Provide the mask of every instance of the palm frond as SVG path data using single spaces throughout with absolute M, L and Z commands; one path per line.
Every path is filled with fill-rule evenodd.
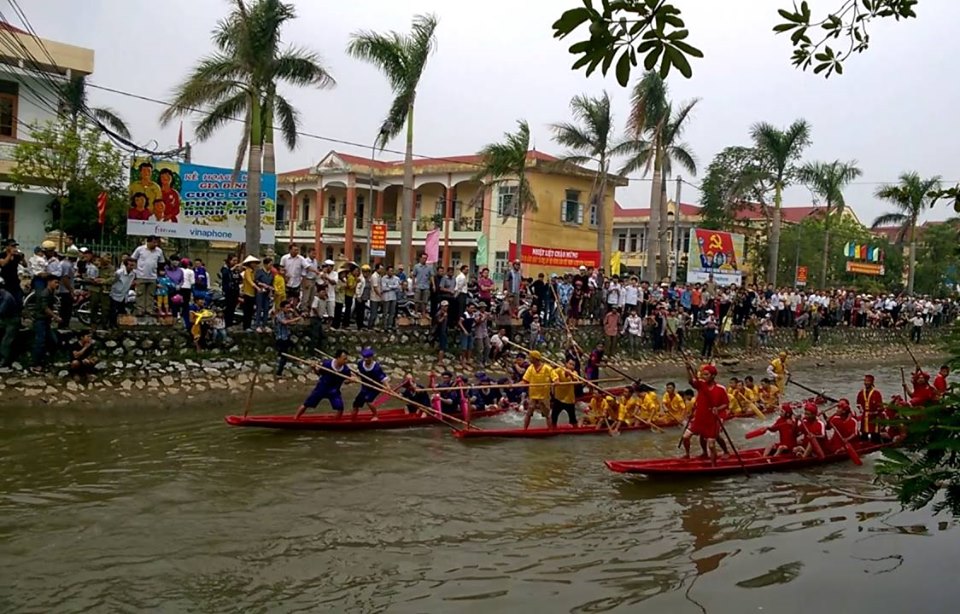
M 292 150 L 296 149 L 300 114 L 282 95 L 273 95 L 273 116 L 279 124 L 280 129 L 287 147 Z
M 251 131 L 251 120 L 252 110 L 249 104 L 247 105 L 243 127 L 240 141 L 236 152 L 233 176 L 238 175 L 243 166 L 244 160 L 247 155 Z
M 308 86 L 320 88 L 327 88 L 335 86 L 336 82 L 323 65 L 319 55 L 308 50 L 300 48 L 289 48 L 274 60 L 272 68 L 272 77 L 275 82 L 284 81 L 293 85 L 304 87 Z
M 670 146 L 665 157 L 665 162 L 671 160 L 676 162 L 692 175 L 697 175 L 697 159 L 691 147 L 686 143 L 681 142 Z
M 384 34 L 368 31 L 360 31 L 351 35 L 346 51 L 351 56 L 369 63 L 381 70 L 393 89 L 400 89 L 405 85 L 407 78 L 406 62 L 403 56 L 403 40 L 400 34 L 395 32 Z
M 875 229 L 880 227 L 889 226 L 901 226 L 909 221 L 909 217 L 902 213 L 893 212 L 877 216 L 871 225 L 871 228 Z
M 376 145 L 382 150 L 387 144 L 392 139 L 404 131 L 411 104 L 414 100 L 415 94 L 415 90 L 406 90 L 397 93 L 385 118 L 381 124 L 376 142 Z
M 98 120 L 110 128 L 122 137 L 129 139 L 131 136 L 129 129 L 124 121 L 113 109 L 106 107 L 89 108 L 89 112 Z
M 245 92 L 238 92 L 232 97 L 220 102 L 207 113 L 195 126 L 195 134 L 198 141 L 203 141 L 212 136 L 216 130 L 239 117 L 244 115 L 249 110 L 250 104 L 250 96 Z
M 575 151 L 594 151 L 594 142 L 590 135 L 581 127 L 571 123 L 565 122 L 561 123 L 551 124 L 550 127 L 554 134 L 554 141 Z

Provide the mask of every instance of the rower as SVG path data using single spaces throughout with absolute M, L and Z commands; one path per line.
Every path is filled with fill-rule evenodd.
M 524 374 L 529 366 L 529 363 L 524 358 L 522 354 L 518 354 L 515 358 L 514 362 L 511 366 L 510 374 L 514 383 L 518 383 L 522 382 Z
M 337 349 L 332 359 L 323 360 L 321 364 L 327 371 L 315 367 L 314 371 L 319 374 L 320 378 L 314 388 L 302 404 L 298 408 L 294 418 L 300 419 L 307 409 L 316 408 L 322 400 L 329 400 L 332 409 L 337 412 L 337 419 L 341 419 L 344 409 L 344 405 L 341 392 L 341 385 L 350 378 L 351 382 L 353 374 L 347 365 L 348 359 L 345 349 Z
M 491 406 L 496 406 L 499 401 L 500 393 L 499 389 L 492 385 L 494 381 L 484 372 L 477 372 L 475 375 L 478 387 L 470 390 L 469 394 L 472 403 L 477 410 L 484 410 Z
M 701 367 L 698 374 L 691 365 L 687 364 L 688 380 L 690 384 L 697 392 L 697 396 L 693 419 L 683 434 L 682 441 L 685 454 L 684 458 L 690 459 L 690 440 L 695 435 L 703 437 L 710 454 L 711 460 L 715 465 L 717 458 L 717 442 L 721 430 L 720 413 L 726 410 L 728 405 L 727 393 L 724 387 L 716 383 L 717 369 L 713 364 L 706 364 Z
M 367 406 L 372 414 L 371 421 L 378 421 L 377 412 L 373 402 L 381 392 L 370 384 L 380 387 L 386 386 L 389 378 L 380 364 L 375 358 L 375 351 L 370 347 L 366 347 L 361 350 L 361 358 L 357 364 L 357 371 L 361 379 L 362 384 L 352 404 L 352 419 L 356 418 L 361 408 Z
M 636 417 L 641 411 L 643 399 L 639 389 L 634 385 L 630 385 L 624 392 L 619 399 L 616 399 L 617 414 L 614 419 L 611 429 L 611 433 L 618 433 L 622 425 L 632 426 Z
M 946 378 L 949 375 L 950 369 L 948 365 L 941 365 L 937 375 L 934 379 L 933 384 L 934 389 L 937 391 L 939 398 L 946 394 L 949 385 Z
M 400 391 L 400 395 L 409 401 L 406 406 L 408 414 L 415 414 L 422 410 L 420 406 L 430 406 L 430 394 L 417 383 L 412 374 L 407 373 L 405 377 Z
M 552 378 L 552 369 L 543 362 L 541 353 L 536 350 L 531 350 L 528 355 L 530 364 L 523 376 L 522 381 L 528 385 L 528 398 L 524 421 L 524 430 L 528 429 L 532 414 L 538 410 L 545 419 L 550 420 L 550 413 L 549 406 Z
M 676 390 L 676 386 L 674 382 L 668 382 L 664 393 L 661 400 L 662 406 L 664 410 L 671 420 L 680 423 L 685 419 L 686 413 L 686 405 L 684 399 Z
M 460 393 L 453 380 L 453 373 L 449 371 L 444 371 L 441 375 L 441 382 L 437 385 L 440 404 L 440 408 L 443 413 L 452 414 L 460 412 Z
M 759 398 L 759 387 L 755 383 L 753 376 L 747 375 L 744 379 L 744 388 L 746 392 L 746 396 L 750 401 L 757 402 Z
M 639 382 L 633 385 L 640 397 L 640 416 L 642 421 L 649 422 L 659 421 L 661 405 L 659 396 L 653 387 Z
M 913 407 L 921 407 L 933 404 L 937 401 L 938 395 L 935 388 L 930 385 L 930 379 L 929 375 L 918 367 L 912 376 L 913 389 L 908 391 L 905 385 L 904 390 L 909 398 L 909 405 Z
M 604 355 L 604 344 L 601 340 L 596 346 L 589 356 L 584 371 L 584 376 L 587 381 L 594 381 L 600 379 L 600 368 Z
M 767 369 L 767 375 L 775 386 L 779 394 L 783 394 L 789 373 L 787 369 L 787 357 L 788 355 L 786 351 L 780 351 L 777 357 L 773 359 Z
M 578 424 L 576 416 L 576 384 L 579 379 L 577 374 L 575 361 L 571 358 L 566 361 L 563 369 L 552 369 L 553 394 L 554 398 L 550 422 L 552 427 L 556 428 L 561 414 L 566 412 L 570 425 L 574 427 Z
M 858 435 L 858 423 L 856 419 L 852 414 L 850 403 L 847 399 L 840 399 L 837 405 L 837 412 L 827 420 L 826 430 L 833 430 L 833 435 L 827 442 L 828 453 L 834 453 L 842 451 L 845 447 L 845 443 L 851 443 L 854 438 Z
M 875 388 L 875 377 L 871 374 L 864 374 L 863 389 L 857 393 L 856 404 L 859 411 L 862 424 L 861 433 L 861 439 L 867 440 L 879 443 L 881 439 L 881 427 L 879 423 L 884 409 L 882 395 L 879 390 Z
M 765 457 L 775 456 L 785 454 L 792 453 L 797 446 L 797 436 L 798 432 L 796 420 L 793 411 L 792 404 L 786 403 L 781 406 L 781 413 L 777 420 L 766 431 L 778 434 L 778 441 L 770 445 L 764 452 Z
M 684 401 L 684 412 L 686 417 L 692 416 L 696 402 L 696 396 L 695 391 L 689 388 L 684 390 L 681 394 Z
M 740 385 L 740 380 L 736 377 L 732 377 L 730 380 L 730 384 L 727 389 L 728 395 L 729 412 L 731 416 L 739 416 L 749 411 L 741 405 L 738 395 L 738 389 Z
M 771 380 L 767 378 L 763 378 L 760 383 L 758 396 L 762 410 L 765 413 L 773 411 L 778 407 L 780 399 L 779 391 L 773 386 Z
M 801 438 L 795 452 L 798 457 L 805 458 L 811 456 L 815 450 L 814 439 L 819 444 L 822 450 L 822 444 L 825 434 L 825 428 L 823 423 L 818 417 L 819 410 L 816 404 L 808 401 L 804 403 L 803 410 L 802 426 L 800 429 Z
M 503 386 L 501 393 L 501 406 L 505 405 L 508 407 L 519 408 L 523 400 L 524 394 L 524 388 L 511 386 L 511 380 L 505 376 L 497 380 L 497 384 Z

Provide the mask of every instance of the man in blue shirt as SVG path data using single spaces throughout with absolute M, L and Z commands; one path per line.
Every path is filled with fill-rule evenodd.
M 321 362 L 323 369 L 315 368 L 315 372 L 319 374 L 320 378 L 315 387 L 302 404 L 298 407 L 295 418 L 299 420 L 306 410 L 316 408 L 322 400 L 329 400 L 332 409 L 336 411 L 338 419 L 342 418 L 344 407 L 341 391 L 341 387 L 345 381 L 354 381 L 352 372 L 347 365 L 348 359 L 346 350 L 338 349 L 335 353 L 333 359 L 327 359 Z
M 360 389 L 352 404 L 352 419 L 356 418 L 361 408 L 366 405 L 372 414 L 371 422 L 378 420 L 377 411 L 372 402 L 381 394 L 380 388 L 387 385 L 388 377 L 380 364 L 375 358 L 375 351 L 370 347 L 364 347 L 361 352 L 361 359 L 357 364 L 358 374 L 362 382 Z

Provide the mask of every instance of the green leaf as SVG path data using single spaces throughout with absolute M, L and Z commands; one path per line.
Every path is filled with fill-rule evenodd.
M 786 32 L 797 27 L 800 24 L 788 23 L 783 23 L 775 26 L 773 29 L 774 32 L 779 33 Z
M 689 44 L 683 41 L 674 41 L 674 46 L 687 55 L 692 57 L 703 58 L 703 52 Z
M 791 12 L 783 9 L 778 9 L 779 15 L 784 18 L 797 24 L 802 24 L 804 21 L 800 14 Z
M 632 66 L 630 50 L 628 50 L 621 55 L 616 66 L 616 77 L 619 84 L 625 88 L 628 84 Z
M 664 63 L 666 64 L 668 60 L 675 66 L 685 78 L 690 78 L 692 75 L 692 69 L 685 55 L 679 49 L 669 46 L 665 50 L 665 59 Z M 661 70 L 662 73 L 666 71 Z
M 664 49 L 664 45 L 658 41 L 657 42 L 656 46 L 649 51 L 646 56 L 644 62 L 644 66 L 647 71 L 651 70 L 655 67 L 660 56 Z
M 592 12 L 598 17 L 600 16 L 589 8 L 585 7 L 579 7 L 565 11 L 553 24 L 554 37 L 561 38 L 567 35 L 585 22 L 591 19 Z

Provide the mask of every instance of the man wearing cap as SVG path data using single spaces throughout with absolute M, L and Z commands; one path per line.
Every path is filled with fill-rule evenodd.
M 159 243 L 158 237 L 152 235 L 147 238 L 145 245 L 139 245 L 133 252 L 130 257 L 136 261 L 136 309 L 137 315 L 145 315 L 155 312 L 155 298 L 157 282 L 157 272 L 164 259 L 163 251 L 158 247 Z
M 548 422 L 548 426 L 551 426 L 549 404 L 553 374 L 551 368 L 543 362 L 541 353 L 536 350 L 531 350 L 528 355 L 530 362 L 522 378 L 522 382 L 528 385 L 528 394 L 527 405 L 524 420 L 524 430 L 528 429 L 533 413 L 538 410 Z
M 8 239 L 4 242 L 2 251 L 0 251 L 0 279 L 4 280 L 7 292 L 13 295 L 22 305 L 23 297 L 23 293 L 20 282 L 19 273 L 19 267 L 24 261 L 24 255 L 19 249 L 19 243 L 13 239 Z
M 717 458 L 717 443 L 721 430 L 720 416 L 728 407 L 728 397 L 726 389 L 716 382 L 717 370 L 713 364 L 704 364 L 700 369 L 699 375 L 688 362 L 687 366 L 688 380 L 691 386 L 697 393 L 693 417 L 682 437 L 682 443 L 684 450 L 684 458 L 690 459 L 690 441 L 694 434 L 704 439 L 710 455 L 711 460 L 715 463 Z
M 767 376 L 774 381 L 779 393 L 783 395 L 789 372 L 787 369 L 787 351 L 781 351 L 776 358 L 772 360 L 767 369 Z
M 936 377 L 934 379 L 933 386 L 939 397 L 941 397 L 946 394 L 949 386 L 947 379 L 950 369 L 948 365 L 941 365 Z
M 798 457 L 804 458 L 808 457 L 815 453 L 820 454 L 823 450 L 823 445 L 825 442 L 825 424 L 818 418 L 819 411 L 817 405 L 813 402 L 807 401 L 803 407 L 803 417 L 799 424 L 801 437 L 798 446 L 793 450 Z
M 0 276 L 0 367 L 9 367 L 13 360 L 12 347 L 20 327 L 21 321 L 22 301 L 16 297 L 5 288 L 6 284 L 6 279 Z
M 314 299 L 316 295 L 316 287 L 317 279 L 320 269 L 316 257 L 316 248 L 310 247 L 303 261 L 303 268 L 301 286 L 301 309 L 309 312 L 312 308 Z
M 766 429 L 769 433 L 776 433 L 778 436 L 778 441 L 771 444 L 765 451 L 763 455 L 769 457 L 784 454 L 792 453 L 797 446 L 798 429 L 796 420 L 793 414 L 792 404 L 786 403 L 781 406 L 781 414 L 775 422 L 775 423 Z
M 442 372 L 440 381 L 437 386 L 440 405 L 440 410 L 444 413 L 450 414 L 459 412 L 461 398 L 459 389 L 455 384 L 453 380 L 453 373 L 448 370 Z
M 312 391 L 296 411 L 295 418 L 299 420 L 306 410 L 316 408 L 322 400 L 329 400 L 332 409 L 337 412 L 337 419 L 341 419 L 344 409 L 341 388 L 345 381 L 353 381 L 353 373 L 347 365 L 348 359 L 346 350 L 340 348 L 333 354 L 333 358 L 324 360 L 320 363 L 323 369 L 315 368 L 315 372 L 319 374 L 320 378 Z
M 317 291 L 319 299 L 318 308 L 318 312 L 322 318 L 326 319 L 334 316 L 336 308 L 336 288 L 339 281 L 339 275 L 334 272 L 335 263 L 332 259 L 327 259 L 322 262 L 320 271 L 317 277 Z M 345 319 L 349 320 L 349 316 Z
M 57 276 L 48 276 L 44 287 L 36 292 L 34 299 L 32 316 L 34 321 L 34 343 L 33 347 L 31 371 L 36 374 L 42 373 L 47 355 L 48 347 L 56 338 L 53 333 L 51 325 L 60 319 L 55 310 L 56 295 L 60 281 Z
M 875 387 L 875 377 L 871 374 L 865 374 L 864 379 L 863 389 L 857 393 L 856 404 L 861 413 L 862 427 L 861 431 L 863 438 L 879 442 L 881 429 L 880 420 L 884 409 L 882 395 Z
M 378 420 L 377 411 L 372 402 L 382 393 L 379 389 L 386 386 L 389 378 L 380 364 L 375 358 L 375 351 L 370 347 L 366 347 L 361 350 L 361 358 L 357 364 L 357 371 L 362 383 L 360 388 L 352 404 L 352 418 L 355 419 L 360 409 L 365 406 L 372 412 L 372 421 Z
M 909 400 L 910 407 L 921 407 L 930 405 L 936 402 L 938 396 L 935 388 L 930 385 L 930 375 L 918 367 L 911 377 L 913 388 L 911 391 L 904 385 L 904 391 Z
M 846 443 L 852 443 L 853 439 L 857 437 L 858 433 L 858 423 L 856 419 L 852 414 L 850 403 L 847 399 L 840 399 L 837 406 L 837 410 L 835 414 L 829 418 L 826 425 L 826 429 L 834 431 L 827 444 L 830 453 L 841 452 L 845 447 Z
M 561 414 L 566 413 L 571 426 L 576 426 L 578 423 L 576 415 L 576 388 L 579 378 L 574 360 L 568 359 L 563 368 L 552 369 L 551 379 L 553 383 L 554 400 L 550 418 L 550 426 L 556 429 Z

